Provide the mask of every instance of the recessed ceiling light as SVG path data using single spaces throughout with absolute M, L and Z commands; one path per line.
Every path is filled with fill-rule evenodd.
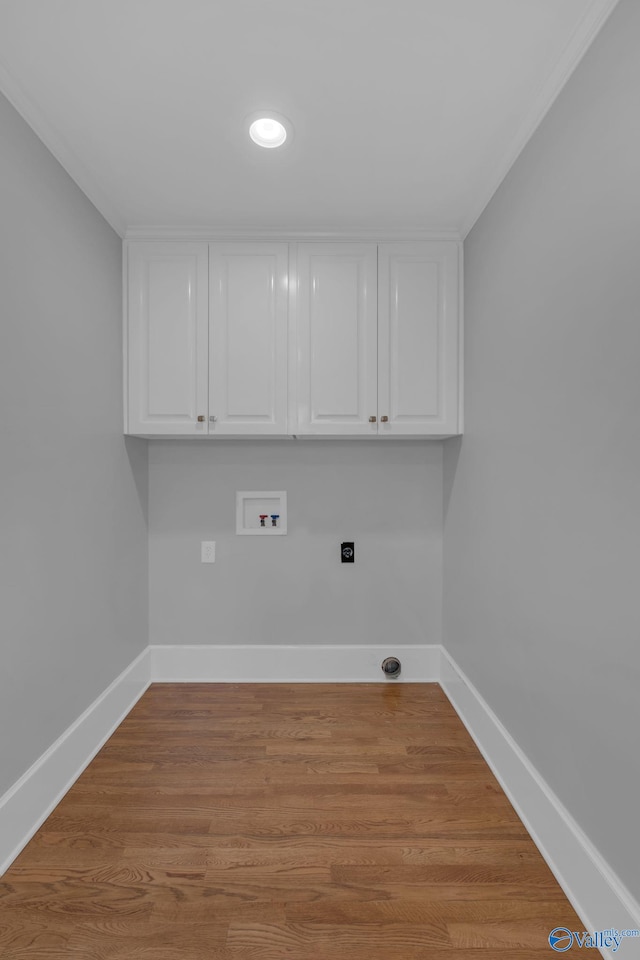
M 273 115 L 262 115 L 255 119 L 250 125 L 249 130 L 249 134 L 252 140 L 258 145 L 265 148 L 275 148 L 283 145 L 287 138 L 288 133 L 287 128 L 283 122 Z

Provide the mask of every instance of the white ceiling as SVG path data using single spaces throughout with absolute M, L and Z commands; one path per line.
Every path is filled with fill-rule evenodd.
M 617 0 L 2 0 L 0 7 L 0 87 L 118 231 L 141 226 L 198 227 L 227 231 L 466 233 L 612 9 Z M 268 107 L 292 119 L 295 137 L 283 151 L 262 150 L 249 142 L 243 122 L 246 116 Z

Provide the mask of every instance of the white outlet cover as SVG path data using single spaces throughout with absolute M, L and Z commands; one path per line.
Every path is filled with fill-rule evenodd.
M 215 548 L 216 546 L 215 541 L 201 541 L 201 563 L 215 563 Z
M 287 534 L 287 491 L 236 491 L 236 534 L 241 535 L 270 536 Z M 274 526 L 273 517 L 277 518 Z M 263 525 L 261 518 L 265 521 Z

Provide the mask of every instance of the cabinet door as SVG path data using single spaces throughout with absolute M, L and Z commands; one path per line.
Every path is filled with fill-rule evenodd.
M 297 394 L 298 422 L 295 432 L 302 435 L 377 435 L 377 419 L 376 355 L 377 351 L 377 265 L 375 244 L 338 243 L 302 243 L 298 245 L 297 338 Z
M 208 365 L 207 347 L 208 335 L 208 247 L 206 243 L 160 242 L 131 242 L 128 246 L 128 429 L 130 433 L 145 434 L 199 435 L 207 433 Z
M 209 429 L 210 435 L 287 435 L 288 255 L 288 245 L 284 243 L 230 243 L 210 244 L 210 347 L 209 370 L 210 380 Z
M 378 356 L 378 392 L 381 435 L 446 435 L 458 433 L 458 346 L 458 244 L 454 241 L 384 244 L 379 245 Z

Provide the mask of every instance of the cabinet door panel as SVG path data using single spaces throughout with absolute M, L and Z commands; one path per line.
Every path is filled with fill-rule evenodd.
M 310 244 L 301 243 L 298 248 L 298 425 L 296 431 L 301 434 L 348 435 L 376 435 L 378 424 L 369 422 L 369 417 L 377 415 L 376 363 L 377 339 L 376 328 L 377 266 L 375 245 L 342 243 Z
M 419 243 L 382 244 L 379 248 L 379 413 L 389 419 L 381 423 L 381 434 L 432 435 L 458 433 L 458 252 L 456 243 Z
M 210 248 L 210 415 L 216 418 L 209 424 L 212 435 L 287 434 L 288 244 L 268 243 L 213 243 Z
M 207 433 L 207 323 L 208 279 L 207 243 L 130 243 L 128 250 L 128 277 L 129 299 L 128 324 L 128 428 L 131 433 L 200 435 Z M 204 422 L 197 422 L 198 415 L 205 418 Z

